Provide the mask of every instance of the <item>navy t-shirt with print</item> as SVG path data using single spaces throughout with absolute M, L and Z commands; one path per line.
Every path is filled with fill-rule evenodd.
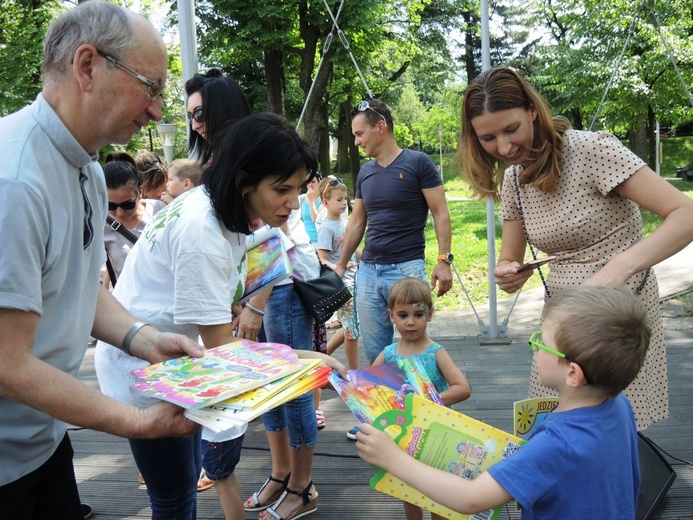
M 424 153 L 405 149 L 388 167 L 382 168 L 375 159 L 365 164 L 360 171 L 356 183 L 355 198 L 362 199 L 367 214 L 368 222 L 365 246 L 362 257 L 363 262 L 380 264 L 399 263 L 425 257 L 425 242 L 424 229 L 429 208 L 421 190 L 442 186 L 441 176 L 432 160 Z

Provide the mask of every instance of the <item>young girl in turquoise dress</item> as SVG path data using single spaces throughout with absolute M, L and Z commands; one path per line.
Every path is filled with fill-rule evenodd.
M 445 405 L 449 406 L 467 399 L 471 396 L 470 387 L 464 375 L 459 369 L 445 349 L 426 335 L 426 328 L 433 315 L 433 306 L 431 290 L 428 284 L 417 278 L 407 277 L 396 282 L 392 287 L 389 298 L 388 307 L 390 318 L 401 337 L 399 341 L 388 346 L 379 354 L 373 364 L 396 363 L 398 359 L 412 357 L 418 358 L 440 395 Z M 423 516 L 423 509 L 410 503 L 403 502 L 407 520 L 420 520 Z M 441 517 L 431 514 L 433 520 Z

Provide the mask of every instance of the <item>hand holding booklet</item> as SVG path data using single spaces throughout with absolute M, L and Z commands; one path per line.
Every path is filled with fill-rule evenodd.
M 291 348 L 285 345 L 270 343 L 253 343 L 245 339 L 207 350 L 204 358 L 181 357 L 131 371 L 140 381 L 130 387 L 151 397 L 171 402 L 186 409 L 185 416 L 217 433 L 251 420 L 266 411 L 324 384 L 331 369 L 321 365 L 320 360 L 299 360 Z

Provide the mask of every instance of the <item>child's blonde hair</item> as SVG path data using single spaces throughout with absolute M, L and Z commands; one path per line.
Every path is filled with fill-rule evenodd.
M 555 324 L 555 341 L 557 349 L 582 367 L 594 386 L 601 388 L 607 395 L 615 396 L 627 387 L 635 378 L 643 365 L 651 334 L 644 305 L 625 289 L 601 286 L 579 286 L 563 289 L 552 296 L 544 308 L 544 320 L 551 319 Z
M 429 315 L 433 308 L 433 303 L 430 286 L 425 282 L 415 277 L 406 277 L 395 282 L 391 289 L 388 302 L 388 309 L 391 310 L 398 304 L 405 305 L 420 305 L 424 307 Z
M 332 175 L 329 175 L 322 179 L 319 185 L 319 192 L 321 199 L 330 199 L 333 190 L 342 190 L 346 192 L 348 197 L 348 189 L 343 180 L 336 177 Z
M 179 180 L 189 179 L 194 186 L 198 186 L 200 183 L 203 170 L 202 166 L 195 160 L 187 158 L 181 158 L 173 161 L 169 166 L 169 170 L 172 170 Z

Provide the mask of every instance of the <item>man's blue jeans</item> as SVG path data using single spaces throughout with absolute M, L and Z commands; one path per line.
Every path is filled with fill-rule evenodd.
M 201 468 L 200 429 L 193 437 L 179 438 L 166 438 L 149 440 L 143 439 L 129 439 L 130 447 L 138 467 L 146 483 L 152 510 L 152 520 L 195 520 L 196 514 L 197 485 Z
M 414 277 L 419 278 L 428 283 L 424 260 L 420 259 L 394 264 L 375 264 L 360 262 L 356 280 L 355 302 L 356 302 L 362 341 L 367 358 L 371 364 L 385 347 L 393 342 L 394 330 L 388 312 L 388 302 L 390 291 L 395 282 L 406 277 Z

